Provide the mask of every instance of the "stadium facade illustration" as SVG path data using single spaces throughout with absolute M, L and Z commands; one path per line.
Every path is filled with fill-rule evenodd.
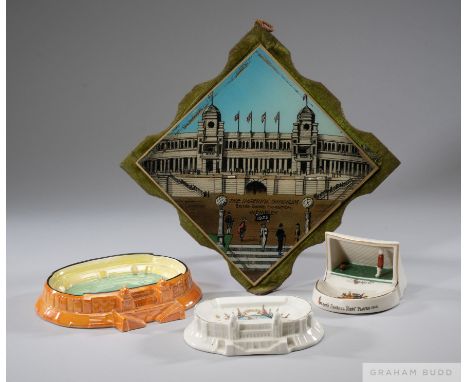
M 158 143 L 142 162 L 144 168 L 169 195 L 177 197 L 202 197 L 211 194 L 226 194 L 265 193 L 269 195 L 313 195 L 317 198 L 343 199 L 354 190 L 354 186 L 370 172 L 371 166 L 360 154 L 357 148 L 347 136 L 321 134 L 319 124 L 311 107 L 307 104 L 299 110 L 296 121 L 293 125 L 290 133 L 277 131 L 271 132 L 247 131 L 225 132 L 221 111 L 212 102 L 203 112 L 196 132 L 170 134 Z M 275 114 L 275 123 L 279 124 L 280 113 Z M 236 120 L 240 119 L 240 113 L 232 117 Z M 266 125 L 266 117 L 264 113 L 262 125 Z

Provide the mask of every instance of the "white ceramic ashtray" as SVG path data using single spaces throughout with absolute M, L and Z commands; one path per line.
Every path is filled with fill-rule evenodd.
M 194 319 L 185 330 L 184 337 L 187 344 L 198 350 L 230 356 L 260 354 L 281 354 L 304 349 L 318 343 L 322 338 L 324 334 L 323 328 L 313 316 L 310 303 L 300 298 L 289 296 L 248 296 L 246 297 L 226 297 L 201 302 L 195 307 Z
M 327 260 L 326 271 L 323 279 L 317 281 L 313 294 L 313 303 L 323 309 L 340 313 L 353 314 L 374 313 L 387 310 L 399 304 L 406 285 L 406 280 L 399 254 L 399 242 L 393 242 L 359 238 L 330 232 L 325 232 L 326 242 Z

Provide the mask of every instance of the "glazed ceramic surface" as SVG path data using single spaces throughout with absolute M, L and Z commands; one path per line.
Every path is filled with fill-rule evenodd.
M 191 308 L 201 297 L 201 292 L 198 286 L 193 282 L 189 271 L 183 263 L 173 258 L 144 253 L 142 254 L 127 254 L 95 259 L 71 265 L 56 271 L 48 278 L 41 295 L 36 304 L 36 310 L 39 316 L 50 322 L 63 326 L 83 328 L 96 328 L 113 326 L 122 331 L 144 327 L 148 321 L 164 322 L 185 318 L 185 309 Z
M 302 299 L 290 296 L 272 296 L 252 297 L 237 297 L 219 298 L 203 302 L 197 305 L 195 309 L 194 319 L 185 330 L 184 337 L 187 344 L 196 349 L 229 356 L 240 355 L 265 354 L 281 354 L 304 349 L 316 344 L 322 339 L 324 332 L 322 327 L 314 317 L 309 303 Z
M 323 279 L 316 282 L 313 294 L 313 303 L 323 309 L 339 313 L 356 314 L 380 312 L 391 308 L 398 304 L 406 286 L 406 279 L 399 253 L 399 243 L 361 238 L 336 233 L 326 232 L 327 268 Z

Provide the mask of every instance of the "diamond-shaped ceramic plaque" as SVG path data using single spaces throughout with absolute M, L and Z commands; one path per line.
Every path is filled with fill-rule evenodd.
M 147 138 L 123 163 L 123 167 L 150 193 L 164 198 L 178 208 L 182 224 L 200 243 L 215 249 L 225 257 L 235 278 L 252 293 L 267 293 L 281 284 L 290 274 L 294 260 L 303 249 L 324 239 L 324 230 L 332 230 L 338 226 L 345 206 L 353 198 L 373 190 L 400 163 L 373 135 L 353 129 L 343 116 L 339 102 L 323 85 L 303 78 L 294 68 L 288 52 L 271 33 L 258 24 L 231 51 L 226 67 L 218 77 L 193 89 L 182 101 L 174 123 L 164 133 Z

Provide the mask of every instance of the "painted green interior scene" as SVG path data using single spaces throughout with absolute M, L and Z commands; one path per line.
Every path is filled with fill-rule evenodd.
M 360 279 L 377 279 L 380 281 L 392 281 L 393 277 L 393 268 L 382 268 L 378 277 L 376 277 L 377 273 L 377 266 L 371 266 L 358 264 L 346 263 L 342 266 L 339 266 L 333 269 L 333 274 L 339 274 L 344 276 L 349 277 Z
M 376 282 L 383 282 L 392 283 L 394 275 L 393 273 L 394 263 L 394 249 L 391 247 L 381 247 L 335 239 L 331 238 L 329 244 L 331 271 L 334 275 L 338 275 L 351 278 Z
M 103 277 L 81 282 L 72 286 L 65 290 L 65 293 L 81 296 L 81 295 L 91 293 L 103 293 L 115 291 L 124 288 L 135 288 L 157 283 L 160 279 L 164 280 L 163 276 L 152 273 L 147 274 L 143 273 L 139 274 L 127 273 L 122 274 L 110 275 Z
M 318 104 L 261 45 L 249 54 L 192 109 L 175 124 L 139 161 L 140 166 L 151 179 L 183 209 L 239 270 L 253 282 L 258 280 L 287 256 L 288 252 L 355 191 L 376 167 Z

